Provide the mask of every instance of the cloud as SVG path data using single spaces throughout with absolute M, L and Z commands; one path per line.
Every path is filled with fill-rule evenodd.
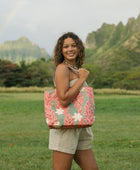
M 21 36 L 25 36 L 35 43 L 39 44 L 42 48 L 46 48 L 51 54 L 57 39 L 63 32 L 72 31 L 78 34 L 84 42 L 86 37 L 89 32 L 95 31 L 105 22 L 110 24 L 116 24 L 122 21 L 125 25 L 129 17 L 137 17 L 140 11 L 139 8 L 140 4 L 139 0 L 95 0 L 70 0 L 72 1 L 64 0 L 9 0 L 0 0 L 0 11 L 1 9 L 0 18 L 0 43 L 6 40 L 10 40 L 14 38 L 14 39 Z

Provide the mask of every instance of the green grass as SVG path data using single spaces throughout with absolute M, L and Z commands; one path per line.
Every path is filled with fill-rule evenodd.
M 49 130 L 47 126 L 45 121 L 44 108 L 43 93 L 1 93 L 0 96 L 0 170 L 52 170 L 52 152 L 48 150 Z M 140 117 L 140 96 L 128 95 L 95 95 L 96 113 L 96 120 L 92 128 L 94 135 L 94 139 L 92 147 L 94 153 L 100 170 L 138 170 L 140 166 L 139 160 L 140 154 L 140 139 L 139 135 Z M 73 161 L 72 170 L 79 170 L 80 168 Z

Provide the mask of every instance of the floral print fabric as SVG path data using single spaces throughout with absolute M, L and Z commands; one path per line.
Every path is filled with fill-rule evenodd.
M 46 121 L 49 127 L 52 128 L 74 128 L 87 127 L 92 125 L 95 119 L 95 113 L 94 115 L 95 109 L 94 96 L 92 87 L 83 87 L 73 102 L 72 102 L 66 107 L 64 107 L 60 104 L 59 99 L 58 99 L 56 90 L 45 91 L 44 96 L 44 101 L 45 113 Z

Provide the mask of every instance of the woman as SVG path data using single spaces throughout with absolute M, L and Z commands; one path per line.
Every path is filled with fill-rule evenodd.
M 85 56 L 85 50 L 82 42 L 76 34 L 69 32 L 60 37 L 57 42 L 54 52 L 54 58 L 56 69 L 55 73 L 54 80 L 56 87 L 57 93 L 60 103 L 64 106 L 66 106 L 73 101 L 83 86 L 87 86 L 86 82 L 85 82 L 89 74 L 87 70 L 81 67 L 83 63 Z M 53 166 L 54 170 L 70 170 L 71 168 L 73 158 L 81 168 L 85 170 L 97 170 L 98 168 L 91 148 L 93 136 L 91 128 L 86 128 L 64 129 L 51 129 L 50 132 L 49 148 L 53 150 Z

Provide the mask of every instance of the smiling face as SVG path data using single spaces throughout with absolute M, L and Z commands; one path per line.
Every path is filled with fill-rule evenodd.
M 78 55 L 78 48 L 75 41 L 71 38 L 66 38 L 63 43 L 62 52 L 63 55 L 65 60 L 69 63 L 74 64 L 75 64 L 77 55 Z

